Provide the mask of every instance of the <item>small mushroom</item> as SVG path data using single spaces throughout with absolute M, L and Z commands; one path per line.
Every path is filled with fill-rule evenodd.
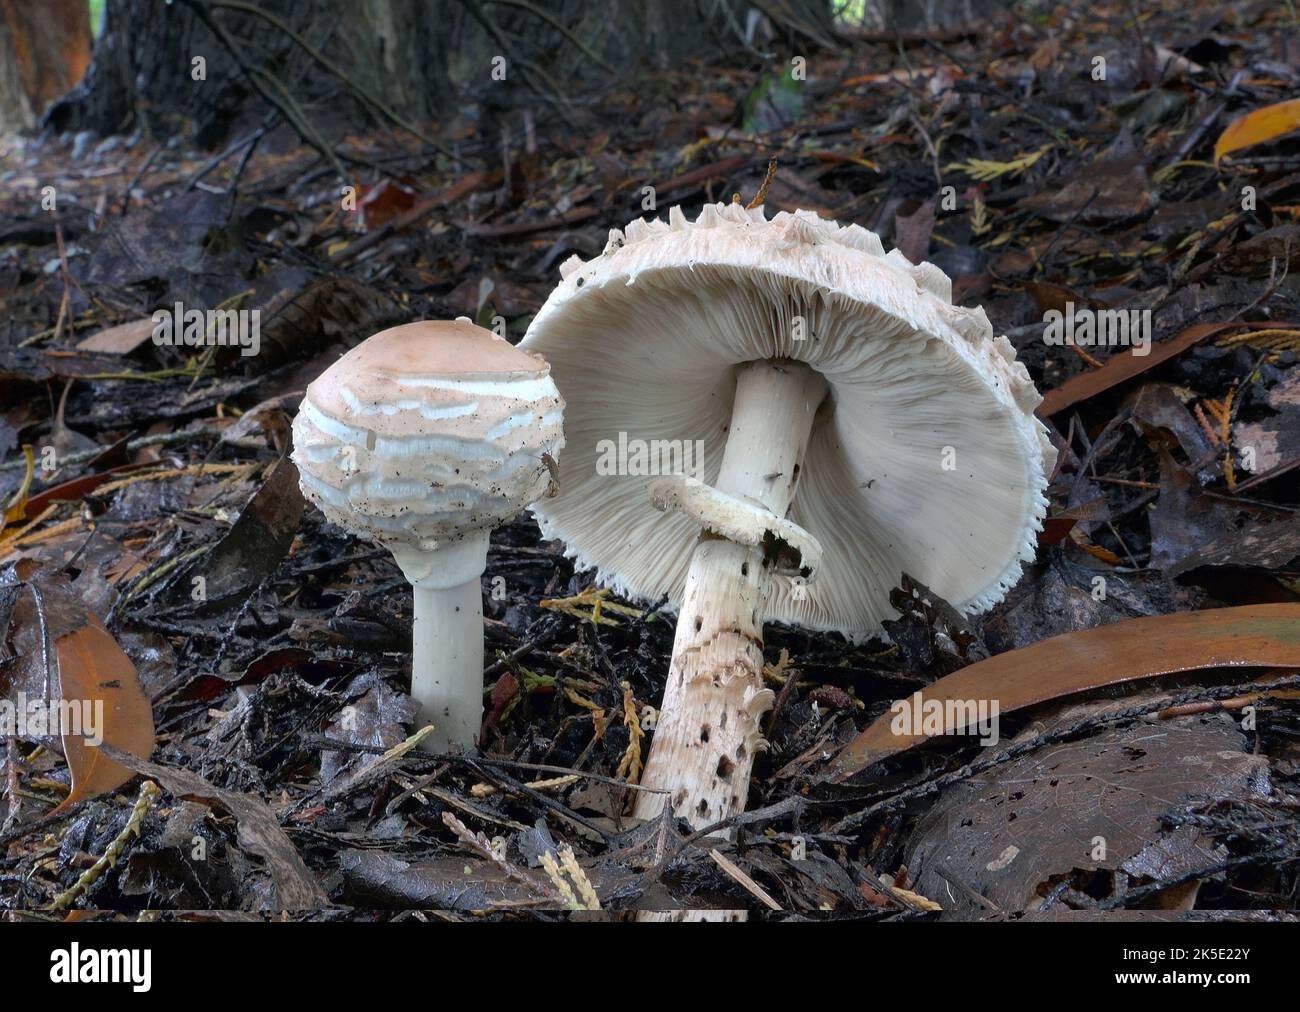
M 546 536 L 562 539 L 575 560 L 625 596 L 652 601 L 666 596 L 679 617 L 666 692 L 641 785 L 663 790 L 637 793 L 636 815 L 652 818 L 669 798 L 675 813 L 700 829 L 743 811 L 754 754 L 765 746 L 759 721 L 774 697 L 763 681 L 762 624 L 774 620 L 863 640 L 892 614 L 888 594 L 906 571 L 967 613 L 986 609 L 1001 598 L 1033 556 L 1055 450 L 1033 411 L 1040 397 L 1006 337 L 995 337 L 984 311 L 951 305 L 951 282 L 939 268 L 885 252 L 877 236 L 855 224 L 842 227 L 805 210 L 766 217 L 762 208 L 707 204 L 693 223 L 674 207 L 667 222 L 635 220 L 588 263 L 572 257 L 520 346 L 545 355 L 568 405 L 565 488 L 534 508 Z M 703 450 L 694 473 L 664 474 L 699 440 Z M 611 476 L 610 449 L 635 444 L 639 454 Z
M 310 385 L 293 424 L 294 450 L 302 491 L 334 524 L 388 546 L 414 590 L 412 694 L 420 708 L 420 720 L 436 728 L 425 744 L 436 751 L 474 746 L 482 721 L 483 634 L 480 577 L 485 569 L 490 530 L 510 519 L 552 487 L 552 469 L 564 442 L 562 419 L 564 406 L 543 359 L 523 352 L 462 316 L 454 322 L 417 322 L 382 331 L 350 350 Z

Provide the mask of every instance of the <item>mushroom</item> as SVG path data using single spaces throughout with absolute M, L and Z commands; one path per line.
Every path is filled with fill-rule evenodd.
M 545 355 L 568 406 L 565 489 L 534 509 L 545 536 L 561 539 L 578 564 L 626 597 L 652 601 L 666 598 L 679 617 L 663 703 L 643 778 L 634 814 L 653 818 L 666 803 L 698 830 L 743 811 L 754 754 L 765 747 L 759 721 L 774 697 L 763 681 L 762 628 L 768 619 L 864 640 L 892 613 L 888 595 L 905 571 L 967 613 L 986 609 L 1003 597 L 1034 553 L 1054 450 L 1033 410 L 1041 398 L 1006 337 L 995 337 L 984 311 L 953 306 L 949 278 L 931 263 L 911 264 L 897 249 L 886 255 L 877 235 L 855 224 L 842 227 L 809 211 L 767 215 L 735 204 L 706 205 L 693 223 L 675 206 L 667 222 L 635 220 L 588 263 L 574 257 L 561 266 L 562 280 L 535 318 L 520 347 Z M 610 476 L 610 449 L 635 447 L 636 458 Z M 673 466 L 698 439 L 703 452 L 693 473 Z
M 482 721 L 483 628 L 480 577 L 485 568 L 490 531 L 553 489 L 552 470 L 563 444 L 563 404 L 543 358 L 525 353 L 462 316 L 454 322 L 417 322 L 381 331 L 345 354 L 309 385 L 293 425 L 293 458 L 299 469 L 301 490 L 334 524 L 387 546 L 414 590 L 412 693 L 422 722 L 435 725 L 425 746 L 437 751 L 473 747 Z

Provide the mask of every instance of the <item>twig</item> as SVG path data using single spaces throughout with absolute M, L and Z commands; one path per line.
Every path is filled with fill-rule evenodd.
M 129 453 L 147 447 L 172 445 L 187 442 L 192 439 L 220 437 L 221 431 L 217 429 L 201 428 L 163 434 L 144 436 L 128 441 L 124 449 Z M 90 461 L 104 453 L 104 448 L 100 447 L 92 450 L 83 451 L 60 458 L 58 462 L 60 469 Z M 26 465 L 22 458 L 0 464 L 0 472 L 18 469 Z
M 737 865 L 723 854 L 716 847 L 709 850 L 710 856 L 719 867 L 730 877 L 771 910 L 780 912 L 783 908 L 771 896 Z
M 119 216 L 125 217 L 129 209 L 131 200 L 131 193 L 148 171 L 156 158 L 164 149 L 162 145 L 158 145 L 150 153 L 125 187 L 120 197 L 121 205 Z

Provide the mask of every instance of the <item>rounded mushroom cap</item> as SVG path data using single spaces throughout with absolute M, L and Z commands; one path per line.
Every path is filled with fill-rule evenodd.
M 454 322 L 426 321 L 395 327 L 374 335 L 342 356 L 309 386 L 293 425 L 295 461 L 304 495 L 319 506 L 330 521 L 403 552 L 429 552 L 472 531 L 497 526 L 549 491 L 551 467 L 564 444 L 562 424 L 563 403 L 543 358 L 520 350 L 462 317 Z
M 842 227 L 804 210 L 766 218 L 762 208 L 707 204 L 694 223 L 673 207 L 668 222 L 635 220 L 623 231 L 613 230 L 603 254 L 586 263 L 573 257 L 560 268 L 563 279 L 534 320 L 520 347 L 543 354 L 567 403 L 565 484 L 556 498 L 533 506 L 545 535 L 563 540 L 570 555 L 624 595 L 679 605 L 698 524 L 680 513 L 660 514 L 651 503 L 649 483 L 689 455 L 694 477 L 713 484 L 720 471 L 739 365 L 761 359 L 798 359 L 824 375 L 830 392 L 812 432 L 789 517 L 821 543 L 824 557 L 812 582 L 775 578 L 767 618 L 862 639 L 895 614 L 887 597 L 905 571 L 964 611 L 983 610 L 1000 600 L 1032 557 L 1047 503 L 1043 494 L 1056 452 L 1033 411 L 1041 398 L 1007 338 L 994 336 L 985 312 L 952 306 L 950 279 L 932 263 L 913 265 L 896 250 L 886 255 L 877 236 L 855 224 Z

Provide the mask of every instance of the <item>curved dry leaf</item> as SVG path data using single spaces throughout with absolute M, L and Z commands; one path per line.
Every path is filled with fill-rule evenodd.
M 1128 620 L 1059 636 L 967 666 L 921 690 L 920 706 L 929 701 L 995 701 L 1001 714 L 1087 690 L 1167 674 L 1217 667 L 1300 668 L 1300 604 L 1274 604 L 1199 611 Z M 880 760 L 912 748 L 932 736 L 925 734 L 896 734 L 891 726 L 894 716 L 892 709 L 879 717 L 841 751 L 832 764 L 827 779 L 839 783 Z M 944 706 L 944 734 L 962 729 L 953 718 L 962 708 Z
M 1216 142 L 1214 156 L 1216 166 L 1224 155 L 1265 142 L 1300 129 L 1300 99 L 1292 99 L 1260 108 L 1235 119 L 1225 129 Z
M 61 701 L 79 703 L 89 701 L 97 711 L 103 706 L 97 733 L 110 745 L 146 759 L 153 751 L 155 736 L 151 705 L 140 685 L 135 666 L 94 613 L 87 613 L 86 625 L 56 640 Z M 71 776 L 71 792 L 58 808 L 65 809 L 78 801 L 117 789 L 135 773 L 107 757 L 98 746 L 89 744 L 81 734 L 64 733 L 61 740 Z

